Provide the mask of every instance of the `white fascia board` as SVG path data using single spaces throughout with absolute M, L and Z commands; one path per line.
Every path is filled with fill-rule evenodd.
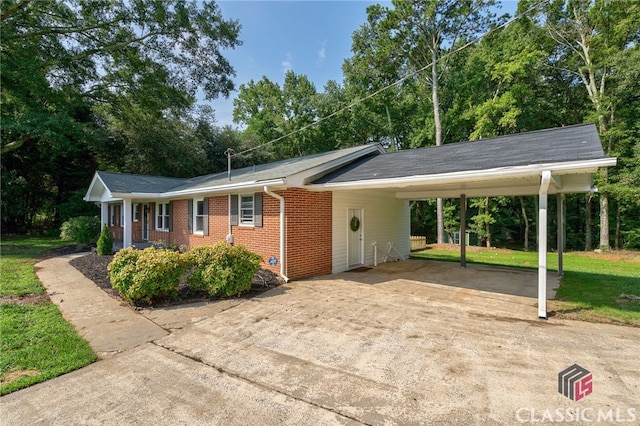
M 286 179 L 282 178 L 277 179 L 237 183 L 207 187 L 190 189 L 179 191 L 171 191 L 158 195 L 162 198 L 178 198 L 184 196 L 189 196 L 202 195 L 216 193 L 231 193 L 257 189 L 262 190 L 265 185 L 269 186 L 278 185 L 286 185 Z
M 560 174 L 581 173 L 592 173 L 601 167 L 615 166 L 617 158 L 601 159 L 530 165 L 525 166 L 507 167 L 482 170 L 445 173 L 434 175 L 419 175 L 385 179 L 374 179 L 351 182 L 343 182 L 312 185 L 313 189 L 336 190 L 390 188 L 412 187 L 417 185 L 462 182 L 476 182 L 495 179 L 523 177 L 540 175 L 545 170 Z
M 152 200 L 158 199 L 165 198 L 164 194 L 160 193 L 112 193 L 113 197 L 116 197 L 120 199 Z
M 290 186 L 299 187 L 303 187 L 311 180 L 316 178 L 317 176 L 326 174 L 346 164 L 356 160 L 366 155 L 373 153 L 377 151 L 382 155 L 386 153 L 380 144 L 376 143 L 361 150 L 339 158 L 329 162 L 292 175 L 287 177 L 287 182 Z
M 100 177 L 98 173 L 96 172 L 93 177 L 87 192 L 83 198 L 84 201 L 101 201 L 105 198 L 104 193 L 108 193 L 110 197 L 110 192 L 106 185 Z M 94 197 L 91 195 L 94 189 L 98 183 L 103 187 L 103 194 L 100 198 Z

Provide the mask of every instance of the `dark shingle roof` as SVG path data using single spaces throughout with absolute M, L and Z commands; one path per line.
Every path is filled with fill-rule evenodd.
M 377 145 L 362 145 L 333 151 L 289 159 L 238 169 L 231 171 L 231 181 L 227 177 L 227 172 L 205 175 L 189 179 L 173 178 L 132 174 L 126 174 L 98 171 L 97 174 L 111 193 L 122 194 L 138 193 L 142 194 L 171 193 L 183 191 L 195 191 L 232 184 L 240 184 L 281 179 L 316 168 L 353 155 L 357 156 L 377 148 Z
M 316 180 L 313 184 L 352 182 L 363 180 L 389 179 L 420 175 L 432 175 L 455 172 L 484 170 L 497 168 L 606 158 L 604 153 L 594 124 L 583 124 L 573 126 L 529 132 L 467 142 L 461 142 L 439 146 L 400 151 L 376 156 L 367 156 L 349 165 Z
M 178 191 L 195 190 L 231 184 L 238 184 L 250 182 L 258 182 L 277 179 L 283 179 L 289 176 L 306 171 L 342 158 L 360 151 L 371 149 L 371 145 L 362 145 L 353 147 L 333 151 L 289 159 L 237 169 L 231 171 L 231 179 L 228 181 L 227 172 L 224 172 L 202 176 L 184 181 L 182 185 L 172 189 L 172 191 Z
M 97 174 L 109 190 L 113 193 L 159 193 L 168 191 L 184 183 L 186 179 L 153 176 L 132 174 L 127 174 L 98 171 Z

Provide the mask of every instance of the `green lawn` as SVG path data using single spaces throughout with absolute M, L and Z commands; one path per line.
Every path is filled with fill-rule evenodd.
M 626 325 L 640 327 L 640 301 L 631 296 L 640 296 L 640 252 L 614 252 L 602 253 L 570 252 L 563 255 L 564 275 L 554 301 L 548 302 L 549 315 L 561 318 Z M 467 262 L 492 265 L 527 268 L 537 268 L 538 256 L 537 252 L 528 252 L 499 249 L 475 249 L 467 252 Z M 449 261 L 459 261 L 459 250 L 454 248 L 450 250 L 440 249 L 430 249 L 412 253 L 412 257 L 418 258 Z M 557 271 L 557 254 L 551 252 L 547 257 L 548 269 Z
M 57 238 L 27 238 L 3 238 L 0 244 L 1 253 L 0 262 L 0 394 L 3 395 L 36 383 L 41 382 L 89 364 L 97 359 L 86 341 L 79 337 L 74 328 L 64 320 L 58 308 L 45 297 L 34 297 L 30 295 L 43 295 L 46 291 L 35 274 L 34 265 L 48 249 L 70 244 Z

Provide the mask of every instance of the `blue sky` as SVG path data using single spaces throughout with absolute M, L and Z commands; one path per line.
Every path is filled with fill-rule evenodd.
M 326 1 L 281 1 L 265 0 L 261 1 L 223 0 L 217 2 L 225 19 L 238 20 L 242 26 L 239 39 L 243 41 L 243 46 L 224 52 L 237 73 L 234 81 L 237 89 L 251 80 L 258 81 L 264 76 L 281 85 L 286 71 L 291 70 L 298 74 L 304 74 L 315 84 L 316 90 L 322 93 L 325 83 L 332 79 L 342 83 L 342 65 L 344 60 L 351 56 L 351 35 L 367 20 L 366 7 L 376 3 L 390 6 L 390 2 L 362 0 Z M 237 127 L 232 121 L 233 109 L 233 100 L 237 95 L 237 90 L 227 99 L 217 99 L 211 103 L 219 126 L 230 125 Z M 513 13 L 517 1 L 505 1 L 501 12 Z

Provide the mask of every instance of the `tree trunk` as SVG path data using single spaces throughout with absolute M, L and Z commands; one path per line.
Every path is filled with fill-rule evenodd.
M 600 195 L 600 241 L 599 248 L 603 250 L 610 250 L 609 229 L 609 211 L 608 200 L 609 198 L 607 192 L 601 192 Z M 607 169 L 603 168 L 601 172 L 603 180 L 606 184 L 607 178 Z
M 442 133 L 438 92 L 437 55 L 437 49 L 432 48 L 431 81 L 435 131 L 435 142 L 436 146 L 442 146 Z M 437 244 L 444 244 L 444 226 L 443 203 L 443 198 L 437 198 Z
M 593 249 L 592 244 L 592 193 L 588 193 L 584 195 L 586 199 L 585 214 L 585 251 L 590 251 Z
M 489 220 L 486 220 L 485 225 L 485 229 L 487 236 L 486 243 L 486 247 L 489 248 L 491 247 L 491 237 L 490 224 Z M 489 209 L 489 197 L 485 197 L 485 214 L 488 215 Z
M 615 239 L 615 250 L 619 250 L 620 248 L 619 243 L 620 229 L 621 213 L 621 209 L 619 200 L 617 200 L 616 218 Z
M 522 196 L 520 196 L 519 199 L 520 200 L 522 216 L 525 223 L 524 242 L 524 248 L 525 252 L 529 252 L 529 223 L 525 207 L 524 200 Z

